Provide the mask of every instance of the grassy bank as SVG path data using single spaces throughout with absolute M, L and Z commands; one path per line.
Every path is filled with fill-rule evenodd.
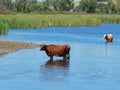
M 14 15 L 0 15 L 0 34 L 3 30 L 7 31 L 10 28 L 36 28 L 40 27 L 55 26 L 92 26 L 90 25 L 94 26 L 101 25 L 103 23 L 120 23 L 120 15 L 104 15 L 88 14 L 84 15 L 76 14 L 40 14 L 42 15 L 38 14 L 16 14 Z

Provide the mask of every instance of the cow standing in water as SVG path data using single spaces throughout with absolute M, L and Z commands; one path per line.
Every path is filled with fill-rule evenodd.
M 104 39 L 108 42 L 112 42 L 113 40 L 113 35 L 111 34 L 106 34 L 103 36 L 103 40 Z
M 50 60 L 53 60 L 53 56 L 58 56 L 63 57 L 63 60 L 68 61 L 70 57 L 69 53 L 70 51 L 70 46 L 68 45 L 56 45 L 52 44 L 44 45 L 46 44 L 42 44 L 41 43 L 40 48 L 41 51 L 45 51 L 46 53 L 50 58 Z

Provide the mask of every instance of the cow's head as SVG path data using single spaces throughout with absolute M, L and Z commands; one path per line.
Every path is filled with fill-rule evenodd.
M 47 45 L 43 44 L 38 45 L 40 46 L 40 50 L 43 51 L 41 50 L 46 50 L 46 46 Z
M 108 39 L 108 35 L 106 33 L 103 37 L 103 39 L 107 39 L 106 40 Z

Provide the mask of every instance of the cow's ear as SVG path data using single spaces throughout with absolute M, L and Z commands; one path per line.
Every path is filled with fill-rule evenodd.
M 43 43 L 38 46 L 40 46 L 45 45 Z
M 43 45 L 39 44 L 40 47 Z

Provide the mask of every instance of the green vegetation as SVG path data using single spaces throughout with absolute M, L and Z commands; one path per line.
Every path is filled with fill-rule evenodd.
M 100 25 L 103 23 L 120 23 L 120 15 L 119 17 L 120 11 L 120 0 L 78 0 L 77 4 L 76 6 L 76 2 L 73 1 L 75 0 L 43 0 L 42 2 L 38 2 L 38 0 L 0 0 L 0 34 L 4 34 L 7 33 L 9 28 L 34 28 L 52 26 L 91 26 L 89 25 L 95 26 Z M 17 14 L 19 13 L 24 13 L 22 14 Z M 59 14 L 60 13 L 62 14 Z
M 101 25 L 103 23 L 120 23 L 120 16 L 118 15 L 106 15 L 90 14 L 86 15 L 85 13 L 85 15 L 77 14 L 40 14 L 42 15 L 38 14 L 18 14 L 14 15 L 0 15 L 0 33 L 2 33 L 4 29 L 6 33 L 9 28 L 35 28 L 51 26 L 94 26 Z
M 7 22 L 4 20 L 6 19 L 0 18 L 0 34 L 4 34 L 8 33 L 8 30 L 9 26 Z
M 37 13 L 35 12 L 40 13 L 42 12 L 47 13 L 47 12 L 54 13 L 58 12 L 61 13 L 59 12 L 74 13 L 90 13 L 99 14 L 97 13 L 102 14 L 100 13 L 107 14 L 120 14 L 120 0 L 42 0 L 42 2 L 39 2 L 39 0 L 0 0 L 0 13 L 5 13 L 6 15 L 6 12 L 11 13 L 9 12 L 26 13 Z

